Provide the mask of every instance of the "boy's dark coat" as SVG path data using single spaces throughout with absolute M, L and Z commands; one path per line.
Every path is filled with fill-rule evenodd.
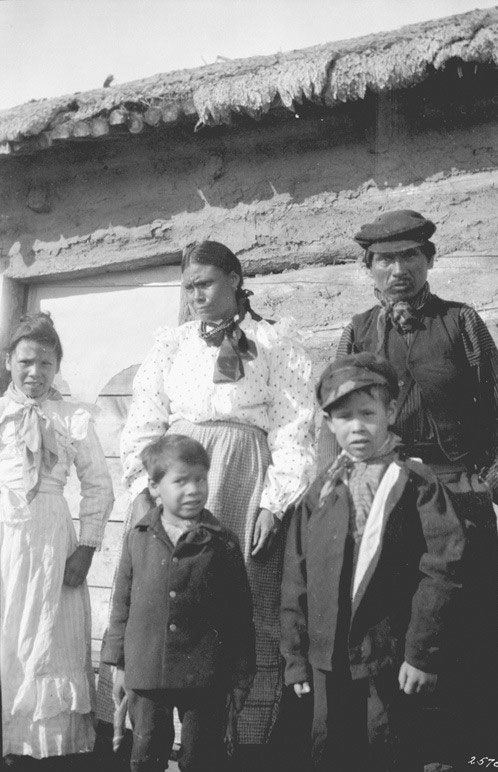
M 161 508 L 154 508 L 126 534 L 117 574 L 110 623 L 103 655 L 104 662 L 125 668 L 126 688 L 147 690 L 221 686 L 246 688 L 250 686 L 255 668 L 254 639 L 251 596 L 243 560 L 236 536 L 222 525 L 206 509 L 202 512 L 200 522 L 183 534 L 174 546 L 161 525 Z
M 445 491 L 429 468 L 412 459 L 393 466 L 396 478 L 385 499 L 376 546 L 372 551 L 353 600 L 349 636 L 350 659 L 353 675 L 374 674 L 384 667 L 399 668 L 403 660 L 426 672 L 439 673 L 444 661 L 452 626 L 458 616 L 461 564 L 465 543 L 464 533 Z M 348 493 L 344 484 L 339 482 L 320 505 L 319 498 L 325 476 L 324 472 L 312 485 L 292 523 L 287 544 L 282 591 L 282 653 L 286 660 L 286 684 L 310 680 L 310 667 L 331 671 L 338 619 L 339 591 L 349 520 Z

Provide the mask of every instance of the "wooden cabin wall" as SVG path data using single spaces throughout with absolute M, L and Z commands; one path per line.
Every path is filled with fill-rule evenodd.
M 150 129 L 136 136 L 115 134 L 101 140 L 55 143 L 51 149 L 28 156 L 1 159 L 0 198 L 0 254 L 6 259 L 14 244 L 27 265 L 37 261 L 40 245 L 83 237 L 97 230 L 120 227 L 132 228 L 156 221 L 169 222 L 169 240 L 176 249 L 195 239 L 210 236 L 224 241 L 247 262 L 274 257 L 284 268 L 310 262 L 352 259 L 359 252 L 350 238 L 361 224 L 385 208 L 407 207 L 421 210 L 436 221 L 439 253 L 496 250 L 497 233 L 498 103 L 497 99 L 498 69 L 481 65 L 452 66 L 420 86 L 373 96 L 329 110 L 305 104 L 293 115 L 287 111 L 275 112 L 258 122 L 235 118 L 232 126 L 194 131 L 191 124 L 169 129 Z M 57 254 L 62 267 L 68 252 L 63 248 Z
M 342 330 L 352 314 L 369 307 L 373 301 L 370 277 L 357 261 L 361 253 L 351 238 L 360 225 L 388 208 L 416 208 L 437 222 L 438 259 L 430 275 L 431 287 L 442 296 L 469 302 L 480 311 L 498 341 L 498 217 L 498 121 L 495 83 L 480 80 L 464 67 L 463 76 L 442 76 L 430 89 L 428 84 L 326 111 L 306 106 L 294 117 L 281 113 L 259 122 L 235 121 L 233 126 L 194 133 L 191 126 L 89 142 L 55 144 L 50 150 L 29 156 L 0 160 L 0 276 L 2 343 L 22 309 L 30 270 L 41 266 L 35 279 L 43 279 L 43 260 L 50 254 L 51 280 L 63 280 L 75 239 L 83 265 L 87 248 L 106 263 L 113 228 L 135 229 L 156 221 L 167 224 L 167 236 L 158 242 L 158 251 L 174 252 L 196 238 L 216 238 L 232 248 L 254 275 L 245 284 L 255 292 L 253 307 L 267 317 L 294 315 L 303 329 L 316 376 L 333 355 Z M 97 428 L 105 447 L 118 498 L 101 552 L 96 556 L 91 574 L 95 658 L 106 619 L 109 593 L 127 499 L 122 487 L 118 450 L 119 435 L 131 397 L 131 369 L 99 392 Z M 145 243 L 122 236 L 123 255 L 146 253 Z M 8 277 L 13 258 L 26 271 L 21 283 Z M 77 513 L 79 496 L 74 479 L 67 490 L 72 510 Z M 130 285 L 137 281 L 137 272 L 128 265 Z M 106 231 L 106 238 L 85 239 L 96 231 Z M 266 274 L 265 261 L 271 257 L 274 273 Z M 152 341 L 152 331 L 144 330 L 144 345 Z M 111 244 L 114 251 L 121 249 L 119 238 Z M 112 274 L 105 274 L 105 283 L 112 282 Z M 103 331 L 110 322 L 102 318 Z

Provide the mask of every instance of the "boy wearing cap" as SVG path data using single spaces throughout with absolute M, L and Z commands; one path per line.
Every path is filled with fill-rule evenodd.
M 285 681 L 299 696 L 313 691 L 312 761 L 315 769 L 362 772 L 423 770 L 414 712 L 419 694 L 433 692 L 439 672 L 444 671 L 446 654 L 460 603 L 462 559 L 465 545 L 464 533 L 447 494 L 429 468 L 412 459 L 401 460 L 398 448 L 399 438 L 388 430 L 394 419 L 398 388 L 396 374 L 384 358 L 366 353 L 341 359 L 325 368 L 317 388 L 318 400 L 342 451 L 331 467 L 319 475 L 307 493 L 291 525 L 285 557 L 281 608 L 282 638 L 281 649 L 286 661 Z

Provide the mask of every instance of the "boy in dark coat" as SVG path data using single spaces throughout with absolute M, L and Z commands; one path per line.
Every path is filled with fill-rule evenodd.
M 169 433 L 143 450 L 142 459 L 148 473 L 150 490 L 162 502 L 127 533 L 117 575 L 110 624 L 103 656 L 105 662 L 115 666 L 113 698 L 119 703 L 126 689 L 130 717 L 133 729 L 132 772 L 162 772 L 166 767 L 174 738 L 173 711 L 176 706 L 182 723 L 180 769 L 186 772 L 210 772 L 224 769 L 226 758 L 223 743 L 223 727 L 226 699 L 229 694 L 235 711 L 241 710 L 253 679 L 255 663 L 251 596 L 242 556 L 235 535 L 223 526 L 205 508 L 209 460 L 205 449 L 194 439 Z
M 342 450 L 334 464 L 317 478 L 309 490 L 291 526 L 287 545 L 282 590 L 282 652 L 286 661 L 286 683 L 300 696 L 313 691 L 312 757 L 314 769 L 362 772 L 423 770 L 416 728 L 417 705 L 420 695 L 433 693 L 439 674 L 444 671 L 460 601 L 462 560 L 465 544 L 464 533 L 447 495 L 430 468 L 413 459 L 400 460 L 397 437 L 388 430 L 394 419 L 398 385 L 395 373 L 385 359 L 374 354 L 365 353 L 344 358 L 325 368 L 317 388 L 318 400 Z

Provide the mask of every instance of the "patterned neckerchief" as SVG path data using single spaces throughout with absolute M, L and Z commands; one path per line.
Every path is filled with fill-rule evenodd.
M 54 430 L 50 421 L 42 411 L 39 400 L 28 397 L 11 382 L 7 391 L 7 396 L 15 402 L 23 406 L 20 423 L 16 428 L 17 439 L 22 450 L 23 460 L 23 476 L 24 486 L 28 503 L 36 496 L 40 482 L 42 470 L 51 471 L 57 462 L 58 458 L 58 450 Z M 61 400 L 62 396 L 56 389 L 50 388 L 49 392 L 44 396 L 44 400 Z
M 384 329 L 388 318 L 391 321 L 394 327 L 399 330 L 402 334 L 413 331 L 418 326 L 420 317 L 420 312 L 426 304 L 430 296 L 430 290 L 428 282 L 426 282 L 416 296 L 407 300 L 392 301 L 385 297 L 382 292 L 376 288 L 374 290 L 375 295 L 381 304 L 383 310 L 379 315 L 379 322 L 382 318 L 381 324 Z
M 257 357 L 257 350 L 254 342 L 248 339 L 240 326 L 243 316 L 236 314 L 233 318 L 223 321 L 216 325 L 209 325 L 201 321 L 199 332 L 200 337 L 205 341 L 208 346 L 215 346 L 219 349 L 214 368 L 213 383 L 235 382 L 243 378 L 244 374 L 243 360 L 251 361 Z
M 356 459 L 343 451 L 329 469 L 320 493 L 319 503 L 321 504 L 330 494 L 337 483 L 342 480 L 347 486 L 349 491 L 350 507 L 350 530 L 356 542 L 361 539 L 374 497 L 384 473 L 390 464 L 398 455 L 398 448 L 402 441 L 395 433 L 389 432 L 385 442 L 374 457 L 361 461 Z

